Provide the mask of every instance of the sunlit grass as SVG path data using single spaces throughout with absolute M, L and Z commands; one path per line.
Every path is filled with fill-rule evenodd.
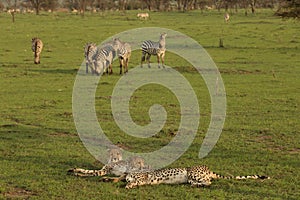
M 299 69 L 300 27 L 298 21 L 290 20 L 284 21 L 273 16 L 271 11 L 259 10 L 256 15 L 243 16 L 243 12 L 232 14 L 230 23 L 224 24 L 222 12 L 196 12 L 180 13 L 174 12 L 150 13 L 151 20 L 143 21 L 136 19 L 136 11 L 121 13 L 86 14 L 84 18 L 78 15 L 55 13 L 44 13 L 40 16 L 32 15 L 16 15 L 16 22 L 12 25 L 10 16 L 5 13 L 0 14 L 0 102 L 0 194 L 0 198 L 65 199 L 209 199 L 294 199 L 299 198 L 299 169 L 300 149 L 299 118 Z M 83 45 L 91 41 L 98 43 L 117 33 L 133 28 L 153 26 L 167 28 L 182 32 L 197 41 L 206 49 L 219 68 L 225 85 L 227 100 L 227 117 L 222 134 L 217 144 L 207 157 L 201 160 L 197 156 L 210 121 L 210 98 L 205 82 L 182 57 L 166 52 L 166 64 L 177 70 L 189 80 L 199 100 L 201 116 L 197 136 L 188 151 L 170 166 L 175 167 L 183 167 L 198 164 L 207 164 L 212 170 L 225 175 L 264 174 L 273 178 L 266 181 L 241 181 L 227 180 L 217 181 L 207 188 L 192 188 L 188 185 L 175 186 L 171 185 L 147 186 L 128 191 L 124 189 L 124 183 L 100 183 L 97 178 L 79 178 L 70 176 L 66 173 L 69 168 L 78 167 L 99 168 L 101 166 L 83 145 L 76 131 L 72 115 L 72 91 L 76 73 L 83 60 Z M 168 89 L 154 84 L 141 87 L 134 94 L 130 102 L 130 111 L 133 119 L 137 124 L 144 125 L 149 123 L 148 111 L 151 105 L 159 103 L 168 111 L 168 119 L 163 129 L 155 136 L 147 139 L 135 138 L 127 135 L 115 123 L 111 114 L 110 99 L 114 86 L 119 79 L 117 62 L 114 63 L 114 75 L 102 78 L 97 89 L 95 106 L 98 118 L 107 136 L 114 142 L 133 152 L 149 152 L 160 148 L 172 140 L 180 122 L 179 104 L 175 96 Z M 31 37 L 40 37 L 45 43 L 40 65 L 34 65 L 31 49 Z M 140 51 L 134 51 L 129 68 L 139 65 L 140 59 Z M 225 48 L 219 48 L 219 40 L 222 36 Z

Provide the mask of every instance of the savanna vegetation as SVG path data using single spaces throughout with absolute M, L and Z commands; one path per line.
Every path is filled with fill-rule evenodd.
M 257 9 L 255 13 L 246 15 L 243 11 L 231 14 L 229 23 L 224 23 L 224 13 L 213 10 L 203 12 L 199 11 L 179 12 L 150 12 L 150 20 L 140 20 L 135 17 L 138 11 L 114 12 L 106 10 L 100 13 L 86 13 L 84 17 L 72 13 L 42 12 L 38 15 L 24 14 L 16 14 L 16 23 L 11 23 L 11 16 L 5 12 L 0 14 L 1 27 L 0 32 L 0 153 L 0 199 L 7 199 L 296 199 L 300 196 L 300 181 L 299 167 L 300 163 L 299 102 L 300 27 L 298 20 L 284 20 L 275 16 L 273 11 Z M 271 176 L 270 180 L 261 181 L 249 180 L 238 181 L 232 180 L 217 180 L 208 188 L 192 188 L 188 185 L 170 185 L 146 186 L 131 190 L 124 189 L 125 183 L 107 183 L 99 182 L 99 178 L 80 178 L 68 175 L 67 170 L 74 167 L 99 168 L 103 166 L 85 148 L 76 131 L 72 114 L 72 94 L 75 77 L 79 68 L 83 61 L 83 47 L 86 42 L 94 42 L 99 43 L 111 36 L 126 30 L 141 27 L 162 27 L 182 32 L 195 40 L 205 48 L 218 67 L 225 85 L 227 101 L 227 113 L 224 128 L 217 144 L 207 157 L 199 160 L 198 153 L 210 121 L 210 97 L 205 83 L 199 74 L 182 58 L 169 52 L 166 53 L 166 64 L 174 68 L 189 80 L 199 100 L 201 114 L 200 123 L 196 138 L 186 153 L 168 167 L 182 167 L 206 163 L 213 171 L 226 175 L 261 174 Z M 179 104 L 174 95 L 168 89 L 158 85 L 149 84 L 138 89 L 130 101 L 130 111 L 133 119 L 136 123 L 144 125 L 149 123 L 148 108 L 155 103 L 163 105 L 168 113 L 167 122 L 161 131 L 151 138 L 143 139 L 130 137 L 115 124 L 110 107 L 110 97 L 114 86 L 121 76 L 117 73 L 102 77 L 98 85 L 95 107 L 100 124 L 109 139 L 128 151 L 139 152 L 149 152 L 162 147 L 172 140 L 180 122 Z M 33 64 L 33 55 L 31 51 L 31 37 L 39 37 L 44 41 L 44 47 L 39 65 Z M 140 64 L 141 51 L 133 51 L 129 69 Z M 223 41 L 223 48 L 219 47 L 220 37 Z M 118 62 L 113 67 L 118 73 Z

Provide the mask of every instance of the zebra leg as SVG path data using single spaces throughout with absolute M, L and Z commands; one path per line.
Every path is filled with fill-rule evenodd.
M 87 65 L 85 66 L 90 67 L 91 73 L 94 74 L 95 72 L 94 62 L 87 62 Z M 86 70 L 86 73 L 88 73 L 88 67 Z
M 110 67 L 108 66 L 104 72 L 103 75 L 106 71 L 106 75 L 110 75 L 111 74 L 110 69 Z
M 40 64 L 40 55 L 38 53 L 37 60 L 38 60 L 37 64 Z
M 86 74 L 88 74 L 88 65 L 89 67 L 87 60 L 86 62 Z
M 128 66 L 129 58 L 126 58 L 125 64 L 124 67 L 124 73 L 127 73 L 128 71 Z
M 143 67 L 143 63 L 145 60 L 145 53 L 143 51 L 141 61 L 141 67 Z
M 34 62 L 36 64 L 40 64 L 39 54 L 35 53 Z
M 109 70 L 106 71 L 109 71 L 109 74 L 113 74 L 112 65 L 111 63 L 109 66 Z
M 148 68 L 151 68 L 150 64 L 150 60 L 151 54 L 148 54 L 146 59 L 148 63 Z
M 161 60 L 163 68 L 165 68 L 164 63 L 164 58 L 165 54 L 163 53 L 161 56 Z
M 121 57 L 119 57 L 120 71 L 120 75 L 122 75 L 122 62 L 123 58 Z
M 158 68 L 160 68 L 160 55 L 158 53 L 157 56 Z

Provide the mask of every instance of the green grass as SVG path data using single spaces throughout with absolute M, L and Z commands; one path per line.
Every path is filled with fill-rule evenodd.
M 124 14 L 118 13 L 87 14 L 85 18 L 77 15 L 65 14 L 17 15 L 15 24 L 11 24 L 11 17 L 5 13 L 0 14 L 0 59 L 0 170 L 0 198 L 41 199 L 272 199 L 297 199 L 300 195 L 300 178 L 299 169 L 300 163 L 299 100 L 300 26 L 298 21 L 275 18 L 270 11 L 259 10 L 256 15 L 244 16 L 242 12 L 232 15 L 229 25 L 223 22 L 223 13 L 213 12 L 197 12 L 179 13 L 175 12 L 151 13 L 151 21 L 137 21 L 135 11 Z M 192 188 L 188 185 L 165 185 L 140 187 L 129 191 L 124 189 L 125 183 L 100 183 L 97 178 L 79 178 L 67 175 L 67 169 L 74 167 L 101 168 L 101 164 L 86 150 L 77 134 L 72 115 L 72 92 L 76 73 L 83 60 L 83 47 L 86 42 L 93 41 L 98 43 L 115 34 L 133 28 L 154 26 L 167 28 L 182 32 L 199 42 L 209 53 L 219 68 L 225 85 L 227 97 L 227 116 L 222 134 L 217 144 L 207 157 L 201 160 L 197 156 L 210 120 L 210 98 L 204 81 L 191 69 L 186 61 L 175 55 L 167 52 L 166 63 L 176 69 L 188 79 L 196 92 L 200 103 L 201 118 L 197 136 L 187 152 L 169 167 L 182 167 L 205 163 L 213 170 L 223 175 L 264 174 L 273 178 L 265 181 L 244 181 L 224 180 L 216 181 L 208 188 Z M 100 80 L 96 95 L 96 104 L 97 116 L 106 135 L 115 143 L 119 143 L 128 150 L 135 152 L 149 152 L 159 149 L 170 141 L 180 122 L 179 105 L 174 95 L 166 88 L 156 85 L 148 85 L 140 88 L 134 94 L 130 103 L 130 112 L 135 123 L 143 125 L 149 123 L 148 108 L 155 103 L 163 105 L 168 112 L 168 118 L 164 127 L 156 136 L 146 139 L 139 139 L 126 135 L 115 123 L 111 114 L 109 97 L 115 84 L 119 80 L 117 61 L 114 65 L 115 74 Z M 40 65 L 34 65 L 30 39 L 35 36 L 41 37 L 45 45 Z M 129 67 L 139 65 L 140 51 L 134 51 Z M 225 48 L 218 48 L 219 37 L 223 37 Z

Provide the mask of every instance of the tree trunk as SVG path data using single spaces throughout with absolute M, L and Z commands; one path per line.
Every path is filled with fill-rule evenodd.
M 145 2 L 149 11 L 151 11 L 151 1 L 150 0 L 146 0 Z
M 30 1 L 32 4 L 36 12 L 36 15 L 39 15 L 40 4 L 40 0 L 30 0 Z
M 251 4 L 250 2 L 251 7 L 251 11 L 253 15 L 255 12 L 255 10 L 256 0 L 252 0 Z
M 35 8 L 36 10 L 36 15 L 39 15 L 39 3 L 38 2 Z
M 81 0 L 80 4 L 81 2 L 81 7 L 80 5 L 81 8 L 81 12 L 82 10 L 81 14 L 83 18 L 85 14 L 86 4 L 86 0 Z
M 11 12 L 12 17 L 12 21 L 14 24 L 15 20 L 15 10 Z

